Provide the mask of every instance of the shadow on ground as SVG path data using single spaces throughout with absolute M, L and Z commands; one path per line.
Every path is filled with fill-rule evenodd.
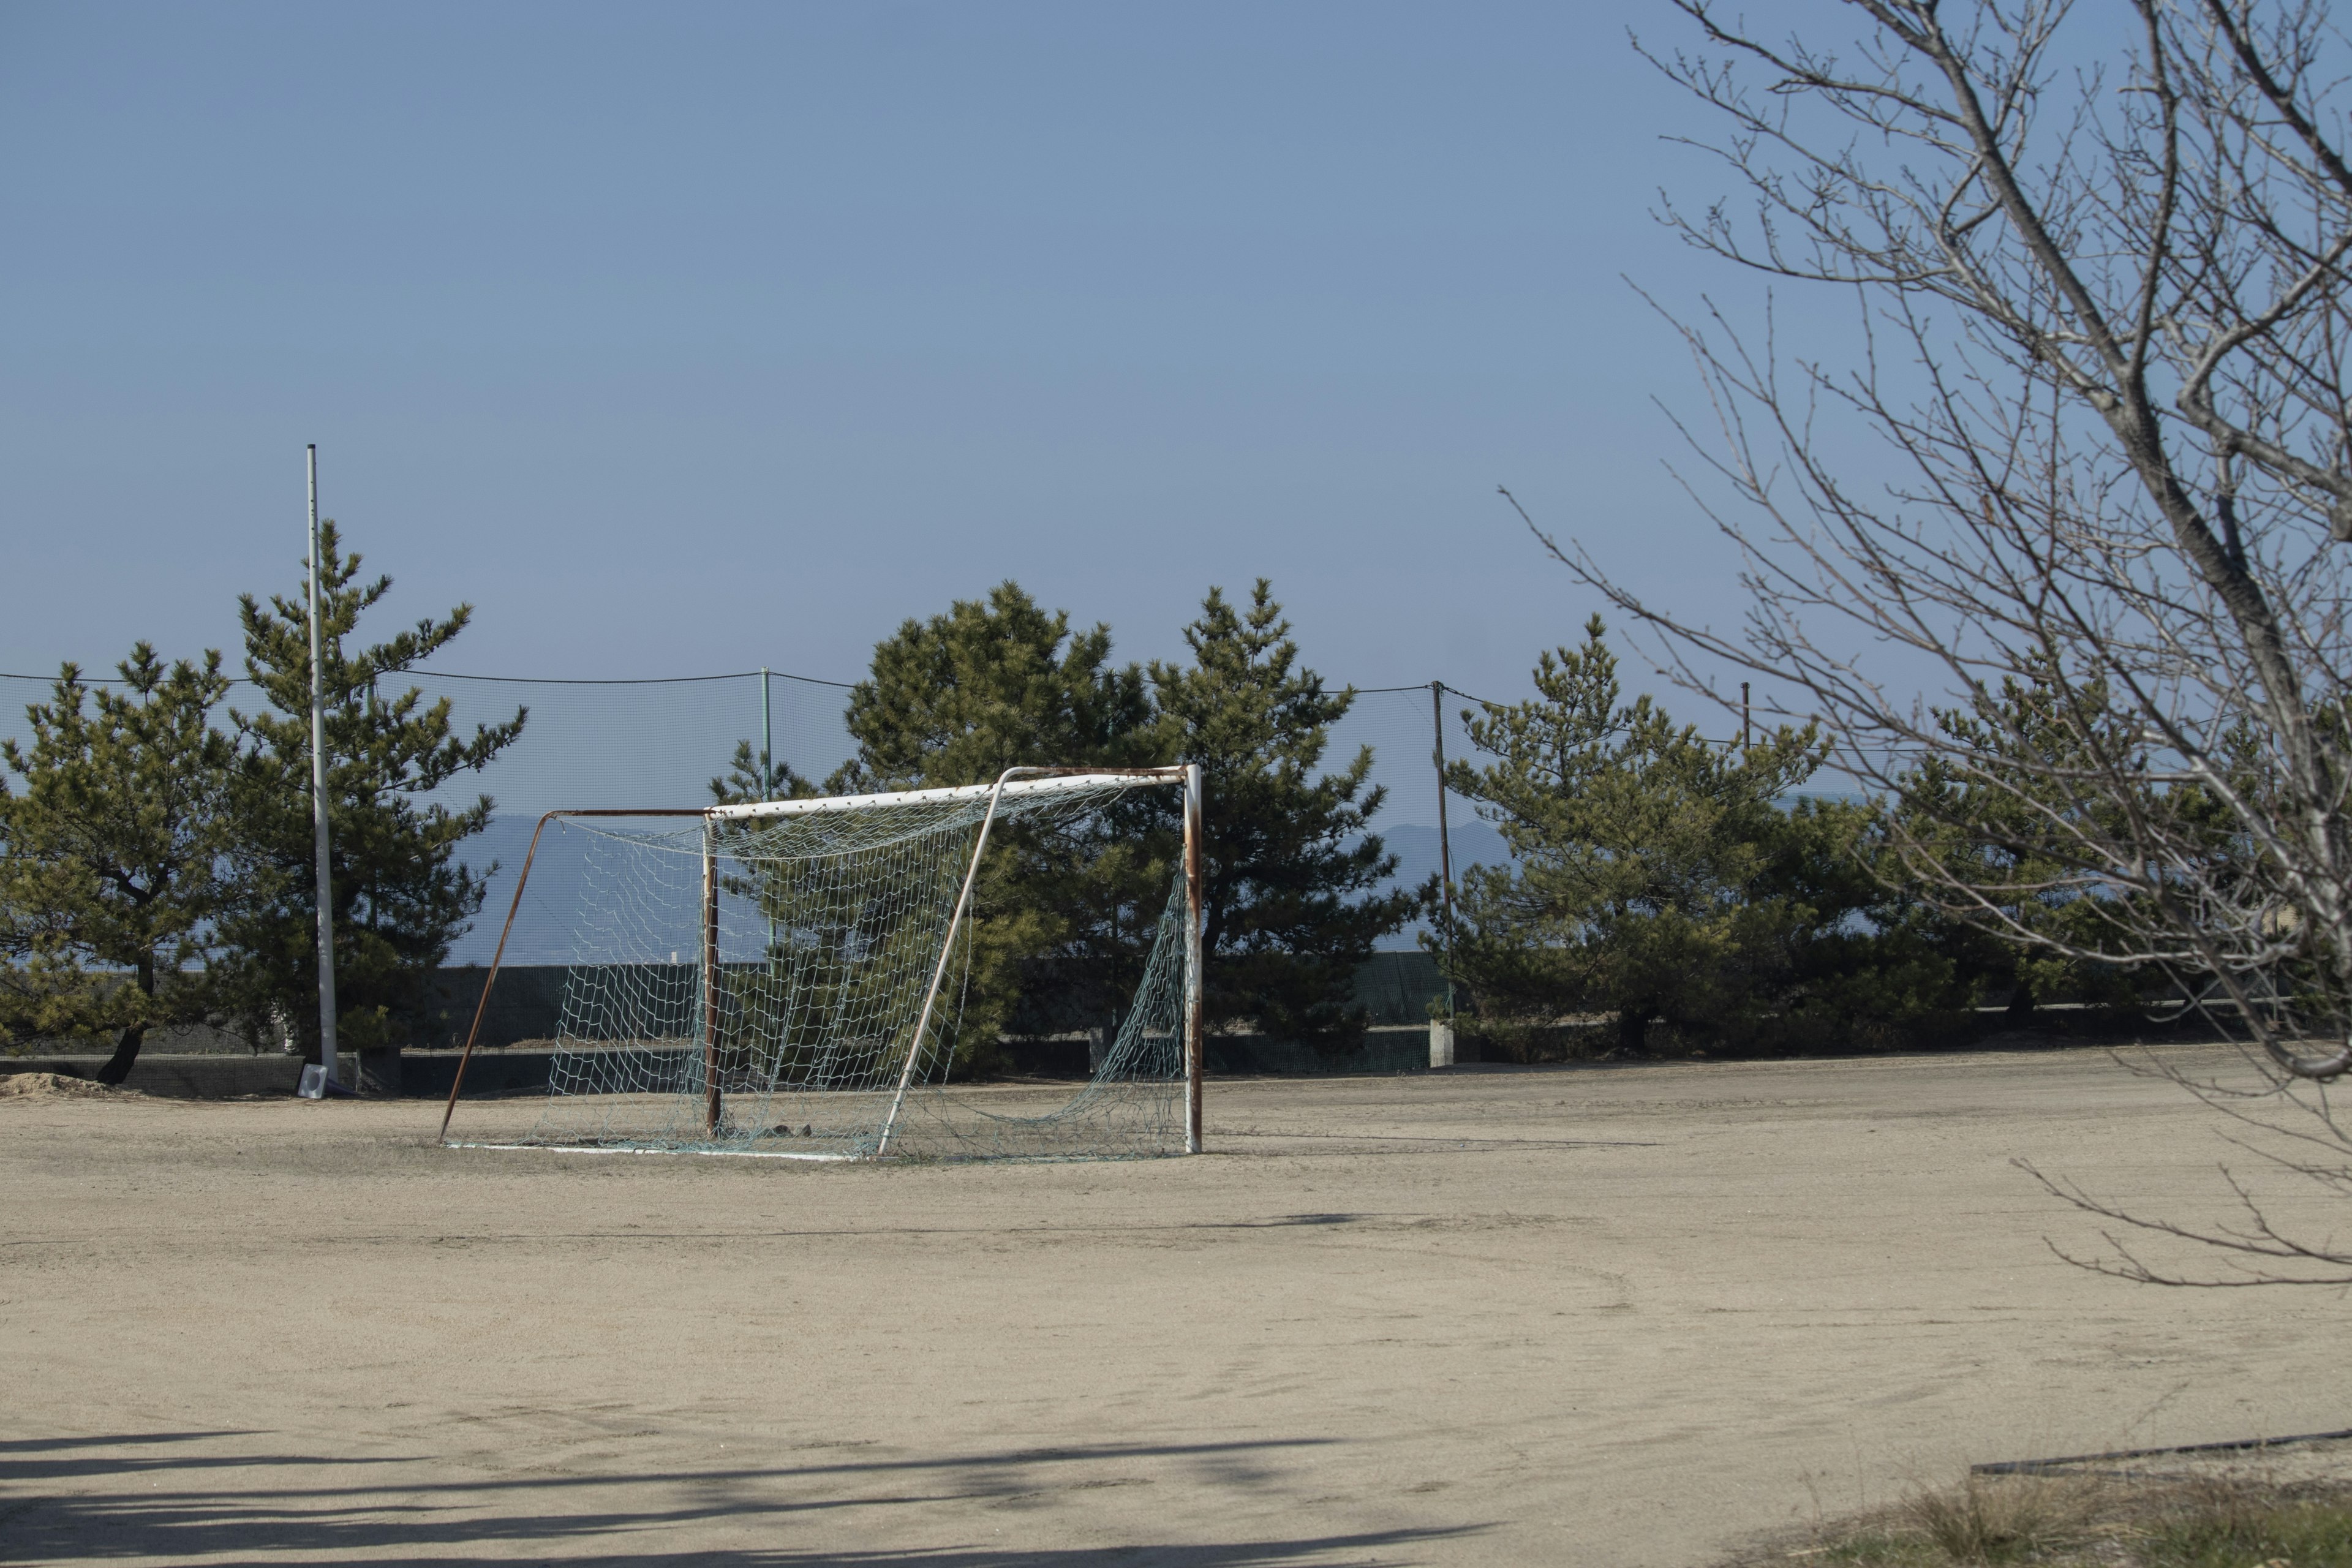
M 299 1562 L 389 1559 L 423 1568 L 510 1557 L 515 1546 L 530 1546 L 533 1561 L 770 1568 L 908 1564 L 931 1568 L 1011 1568 L 1014 1564 L 1146 1563 L 1178 1568 L 1244 1568 L 1345 1558 L 1351 1563 L 1412 1563 L 1415 1543 L 1475 1533 L 1482 1526 L 1408 1529 L 1225 1542 L 1047 1549 L 1018 1544 L 1023 1508 L 1045 1506 L 1065 1487 L 1105 1484 L 1055 1474 L 1071 1464 L 1160 1460 L 1232 1466 L 1328 1442 L 1328 1438 L 1179 1445 L 1090 1445 L 941 1458 L 836 1460 L 815 1464 L 579 1475 L 536 1473 L 463 1480 L 425 1479 L 429 1456 L 349 1458 L 281 1453 L 195 1454 L 183 1446 L 267 1436 L 226 1430 L 0 1441 L 0 1563 L 251 1561 L 257 1554 Z M 668 1531 L 721 1521 L 789 1538 L 793 1521 L 854 1510 L 894 1510 L 954 1503 L 1003 1509 L 1005 1545 L 827 1550 L 666 1545 Z M 621 1492 L 644 1498 L 641 1507 L 565 1509 L 565 1500 Z M 326 1470 L 365 1473 L 362 1483 L 303 1484 Z M 859 1489 L 895 1476 L 912 1483 L 904 1489 Z

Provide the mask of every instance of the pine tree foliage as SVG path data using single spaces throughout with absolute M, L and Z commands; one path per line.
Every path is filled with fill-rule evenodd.
M 876 648 L 868 678 L 853 688 L 846 719 L 858 752 L 825 783 L 830 794 L 992 784 L 1006 768 L 1024 765 L 1150 766 L 1160 762 L 1159 735 L 1140 668 L 1113 664 L 1108 626 L 1073 632 L 1066 611 L 1047 612 L 1009 581 L 926 621 L 910 619 Z M 1024 973 L 1054 963 L 1075 1019 L 1107 1024 L 1122 977 L 1131 983 L 1167 889 L 1170 864 L 1163 847 L 1138 841 L 1150 803 L 1129 803 L 1075 829 L 1008 828 L 993 833 L 977 887 L 949 1016 L 958 1073 L 1000 1065 L 998 1043 L 1023 1002 Z
M 1246 1020 L 1273 1036 L 1337 1049 L 1360 1040 L 1365 1016 L 1352 999 L 1352 976 L 1381 938 L 1398 931 L 1420 906 L 1421 892 L 1375 890 L 1394 875 L 1397 861 L 1370 827 L 1385 793 L 1369 784 L 1373 751 L 1364 746 L 1339 773 L 1322 770 L 1331 728 L 1352 706 L 1353 689 L 1328 690 L 1319 674 L 1298 664 L 1298 648 L 1267 580 L 1260 578 L 1244 611 L 1213 587 L 1184 635 L 1190 664 L 1153 663 L 1150 672 L 1170 755 L 1202 765 L 1210 821 L 1205 873 L 1203 947 L 1211 1026 Z
M 2039 1000 L 2139 1005 L 2168 989 L 2171 976 L 2158 964 L 2103 962 L 2099 954 L 2130 954 L 2147 894 L 2083 875 L 2084 842 L 2116 843 L 2133 832 L 2132 815 L 2194 852 L 2195 864 L 2177 868 L 2189 879 L 2220 889 L 2242 887 L 2252 873 L 2251 847 L 2211 791 L 2195 783 L 2158 782 L 2152 775 L 2145 738 L 2121 718 L 2106 682 L 2095 674 L 2075 681 L 2044 655 L 1960 707 L 1936 710 L 1936 728 L 1951 743 L 1895 777 L 1885 837 L 1899 862 L 1891 872 L 1962 888 L 1969 903 L 1946 938 L 1966 970 L 2008 998 L 2012 1016 L 2030 1014 Z M 2263 786 L 2251 738 L 2242 729 L 2215 747 L 2238 794 L 2257 798 Z
M 909 620 L 876 648 L 869 678 L 853 688 L 845 723 L 859 750 L 826 785 L 832 794 L 990 784 L 1006 768 L 1054 761 L 1069 764 L 1149 765 L 1151 751 L 1150 699 L 1139 667 L 1110 664 L 1111 635 L 1107 625 L 1072 633 L 1067 611 L 1047 613 L 1013 582 L 994 587 L 985 600 L 961 601 L 929 621 Z
M 383 689 L 463 632 L 472 610 L 462 604 L 443 619 L 425 618 L 381 643 L 347 647 L 362 616 L 390 591 L 390 577 L 362 578 L 362 556 L 343 553 L 335 524 L 321 523 L 322 658 L 339 1043 L 358 1051 L 397 1043 L 419 984 L 480 908 L 485 876 L 457 860 L 457 847 L 488 824 L 494 804 L 487 794 L 456 809 L 428 797 L 453 781 L 485 767 L 520 734 L 528 712 L 463 733 L 453 721 L 447 698 L 428 701 L 420 689 Z M 239 601 L 247 671 L 269 706 L 254 713 L 231 712 L 242 752 L 232 792 L 237 890 L 219 933 L 236 954 L 238 1013 L 245 1028 L 257 1038 L 277 1024 L 289 1025 L 313 1060 L 320 1050 L 310 754 L 310 657 L 307 591 Z
M 1186 635 L 1190 663 L 1117 666 L 1108 626 L 1073 633 L 1066 612 L 1047 612 L 1011 582 L 928 621 L 910 620 L 877 648 L 870 676 L 854 690 L 847 722 L 860 752 L 825 784 L 830 793 L 982 784 L 1016 764 L 1127 767 L 1202 763 L 1212 812 L 1204 913 L 1208 1005 L 1214 1025 L 1249 1023 L 1284 1038 L 1342 1047 L 1360 1037 L 1363 1018 L 1351 998 L 1353 973 L 1377 941 L 1411 918 L 1418 894 L 1377 891 L 1396 864 L 1368 826 L 1382 798 L 1369 782 L 1369 749 L 1334 775 L 1320 771 L 1329 730 L 1352 701 L 1298 664 L 1298 647 L 1263 580 L 1244 612 L 1213 589 Z M 982 864 L 968 952 L 957 955 L 958 1070 L 988 1065 L 1003 1030 L 1117 1025 L 1121 999 L 1135 983 L 1182 848 L 1179 801 L 1171 792 L 1138 792 L 1078 828 L 1007 830 Z M 759 760 L 746 743 L 715 795 L 740 799 L 759 784 Z
M 1782 800 L 1818 769 L 1823 752 L 1813 731 L 1782 726 L 1743 750 L 1716 743 L 1675 722 L 1646 696 L 1624 701 L 1616 660 L 1595 616 L 1581 647 L 1544 654 L 1534 673 L 1535 700 L 1468 713 L 1470 738 L 1491 763 L 1452 763 L 1446 782 L 1498 827 L 1513 856 L 1508 868 L 1472 868 L 1463 879 L 1454 963 L 1490 1019 L 1550 1021 L 1590 1011 L 1613 1015 L 1621 1048 L 1645 1049 L 1653 1023 L 1665 1023 L 1681 1039 L 1750 1047 L 1848 1035 L 1858 1024 L 1911 1018 L 1954 1004 L 1952 966 L 1869 872 L 1871 808 L 1857 803 Z
M 231 764 L 231 743 L 210 721 L 227 689 L 217 652 L 167 666 L 142 642 L 118 668 L 121 689 L 90 689 L 73 664 L 64 665 L 48 702 L 27 706 L 31 745 L 0 741 L 0 754 L 20 784 L 0 781 L 0 1038 L 112 1036 L 114 1055 L 97 1075 L 105 1083 L 124 1081 L 150 1029 L 205 1021 L 215 1002 L 216 919 L 226 892 L 219 870 L 226 842 L 223 806 Z
M 714 803 L 722 805 L 808 797 L 816 794 L 814 785 L 788 763 L 776 760 L 763 749 L 755 750 L 750 740 L 739 741 L 726 773 L 712 778 L 708 785 Z

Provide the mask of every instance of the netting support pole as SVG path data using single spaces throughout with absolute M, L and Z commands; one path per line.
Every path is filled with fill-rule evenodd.
M 772 799 L 776 792 L 777 778 L 772 758 L 772 731 L 770 669 L 762 666 L 760 671 L 761 718 L 761 795 L 762 800 Z M 772 910 L 767 921 L 768 949 L 765 956 L 767 972 L 772 976 L 775 972 L 777 934 L 777 922 Z
M 1184 868 L 1187 903 L 1184 1061 L 1186 1087 L 1185 1146 L 1188 1155 L 1203 1152 L 1202 1113 L 1204 1065 L 1203 942 L 1205 883 L 1202 771 L 1197 763 L 1184 767 Z
M 539 842 L 547 823 L 561 814 L 552 812 L 542 815 L 535 828 L 520 872 L 510 905 L 485 980 L 483 990 L 455 1073 L 440 1131 L 440 1141 L 446 1144 L 449 1124 L 458 1100 L 467 1068 L 471 1059 L 502 960 L 504 949 L 515 922 Z
M 719 1018 L 719 882 L 714 826 L 706 819 L 704 828 L 702 919 L 703 1020 L 706 1114 L 706 1131 L 711 1136 L 717 1136 L 722 1110 L 718 1058 Z
M 549 822 L 568 817 L 693 816 L 709 821 L 703 808 L 610 808 L 549 811 L 541 816 L 530 842 L 471 1025 L 455 1072 L 440 1131 L 440 1139 L 446 1145 L 448 1129 L 501 965 L 504 949 L 516 921 L 541 837 Z
M 875 1151 L 877 1158 L 886 1153 L 910 1083 L 953 950 L 954 940 L 965 913 L 1005 784 L 1017 773 L 1043 771 L 1013 767 L 1003 772 L 991 794 L 959 897 L 948 924 L 939 957 L 922 1008 L 909 1043 L 907 1058 Z

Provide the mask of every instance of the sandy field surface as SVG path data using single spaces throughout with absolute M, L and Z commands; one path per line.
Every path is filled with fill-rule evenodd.
M 1399 1079 L 1212 1084 L 1208 1156 L 1126 1163 L 887 1167 L 441 1149 L 427 1104 L 0 1098 L 0 1559 L 12 1563 L 932 1564 L 1703 1563 L 1757 1531 L 1886 1499 L 1976 1461 L 2351 1426 L 2340 1291 L 2157 1290 L 2069 1268 L 2044 1243 L 2095 1247 L 2097 1229 L 2011 1165 L 2017 1156 L 2180 1218 L 2224 1215 L 2222 1120 L 2177 1089 L 2084 1051 L 1836 1062 L 1475 1069 Z M 2325 1224 L 2329 1211 L 2281 1185 L 2275 1204 Z

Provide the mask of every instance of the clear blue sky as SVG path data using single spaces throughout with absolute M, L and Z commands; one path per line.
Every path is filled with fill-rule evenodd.
M 1499 481 L 1651 591 L 1720 621 L 1738 614 L 1723 552 L 1662 466 L 1677 445 L 1653 396 L 1695 410 L 1699 392 L 1673 336 L 1622 281 L 1631 273 L 1685 306 L 1744 285 L 1685 251 L 1648 218 L 1660 184 L 1703 200 L 1722 184 L 1705 158 L 1661 141 L 1703 123 L 1628 47 L 1625 30 L 1688 38 L 1663 5 L 1229 5 L 5 6 L 0 16 L 0 670 L 109 664 L 142 636 L 175 653 L 234 642 L 233 595 L 297 583 L 305 441 L 320 444 L 325 509 L 399 584 L 399 619 L 472 600 L 478 624 L 442 662 L 450 669 L 611 677 L 773 667 L 854 679 L 877 637 L 1009 575 L 1084 621 L 1108 620 L 1128 657 L 1168 656 L 1204 586 L 1274 576 L 1312 663 L 1336 679 L 1517 693 L 1538 648 L 1572 637 L 1593 602 L 1536 552 L 1494 490 Z

